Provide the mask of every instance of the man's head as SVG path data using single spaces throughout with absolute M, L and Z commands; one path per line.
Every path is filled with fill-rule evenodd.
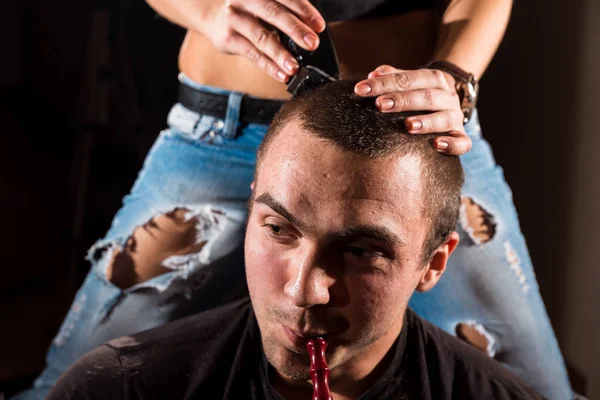
M 414 290 L 430 290 L 445 270 L 446 260 L 459 241 L 454 230 L 458 215 L 463 174 L 458 158 L 439 154 L 430 144 L 432 137 L 403 134 L 402 115 L 381 113 L 375 108 L 373 99 L 356 97 L 353 93 L 354 82 L 341 80 L 288 102 L 277 115 L 259 150 L 245 245 L 247 279 L 267 358 L 278 371 L 289 378 L 308 379 L 308 358 L 303 347 L 306 340 L 297 335 L 325 335 L 329 343 L 328 359 L 333 379 L 346 373 L 357 373 L 381 352 L 385 353 L 400 331 L 405 308 Z

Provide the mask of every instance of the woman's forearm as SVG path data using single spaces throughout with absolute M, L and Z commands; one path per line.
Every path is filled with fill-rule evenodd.
M 432 61 L 448 61 L 468 72 L 473 73 L 477 79 L 480 79 L 497 50 L 506 30 L 512 7 L 512 0 L 452 0 L 443 15 L 436 48 Z
M 176 24 L 184 28 L 199 31 L 204 17 L 215 1 L 213 0 L 146 0 L 147 3 L 160 15 L 171 22 Z

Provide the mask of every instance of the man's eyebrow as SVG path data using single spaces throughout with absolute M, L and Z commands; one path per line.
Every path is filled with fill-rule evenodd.
M 339 232 L 335 235 L 346 238 L 371 238 L 382 242 L 392 247 L 400 245 L 401 246 L 405 245 L 405 242 L 396 234 L 385 227 L 373 225 L 361 225 L 363 226 L 358 226 L 346 228 Z
M 396 234 L 384 226 L 370 225 L 360 225 L 346 228 L 332 235 L 332 236 L 344 238 L 371 238 L 382 242 L 392 247 L 400 245 L 401 247 L 406 243 Z M 286 209 L 283 205 L 273 198 L 270 194 L 265 192 L 253 200 L 256 203 L 264 204 L 283 217 L 290 223 L 296 227 L 300 228 L 304 225 Z
M 256 203 L 264 204 L 285 218 L 288 222 L 297 227 L 303 226 L 302 225 L 299 220 L 292 215 L 283 205 L 273 198 L 270 194 L 265 192 L 253 200 Z

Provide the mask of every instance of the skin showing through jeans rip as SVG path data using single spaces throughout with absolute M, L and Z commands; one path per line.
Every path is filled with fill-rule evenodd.
M 470 344 L 479 350 L 484 352 L 489 355 L 488 349 L 490 342 L 486 336 L 472 324 L 461 323 L 456 326 L 456 333 L 459 338 Z
M 168 213 L 155 216 L 149 221 L 135 229 L 123 248 L 116 249 L 112 255 L 112 259 L 107 269 L 107 278 L 115 285 L 121 289 L 125 289 L 153 278 L 172 270 L 163 266 L 163 261 L 172 256 L 191 254 L 201 251 L 206 241 L 197 241 L 197 218 L 186 219 L 185 216 L 189 211 L 183 208 L 178 208 Z
M 479 244 L 483 244 L 492 240 L 496 232 L 496 223 L 495 223 L 492 215 L 481 206 L 468 197 L 462 197 L 461 202 L 461 211 L 463 214 L 463 218 L 465 218 L 469 228 L 469 232 L 472 237 L 476 239 Z M 468 227 L 462 226 L 466 229 Z

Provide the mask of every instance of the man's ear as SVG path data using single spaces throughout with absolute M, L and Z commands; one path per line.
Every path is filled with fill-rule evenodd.
M 433 288 L 437 283 L 443 274 L 446 268 L 448 258 L 457 246 L 459 241 L 459 234 L 455 231 L 450 233 L 447 239 L 437 248 L 428 264 L 424 267 L 424 271 L 416 288 L 417 291 L 424 292 Z
M 253 180 L 250 185 L 251 190 L 254 191 L 255 183 L 255 181 Z

